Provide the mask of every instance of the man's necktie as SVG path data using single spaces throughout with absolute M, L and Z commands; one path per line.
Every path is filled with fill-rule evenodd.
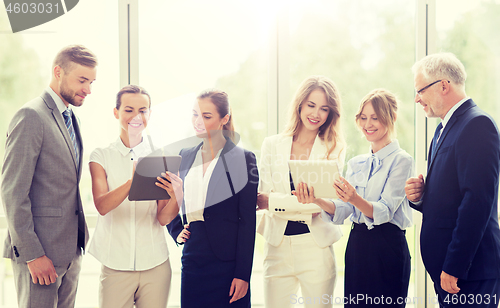
M 67 109 L 62 113 L 64 118 L 65 124 L 67 128 L 72 141 L 76 156 L 77 167 L 79 164 L 79 153 L 78 148 L 75 131 L 72 123 L 71 110 Z
M 437 149 L 438 138 L 439 138 L 442 127 L 443 127 L 441 122 L 437 127 L 433 138 L 431 147 L 432 149 L 430 160 L 432 162 L 435 156 Z

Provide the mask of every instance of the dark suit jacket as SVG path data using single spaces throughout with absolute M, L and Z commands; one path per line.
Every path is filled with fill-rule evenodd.
M 438 143 L 436 157 L 428 163 L 428 169 L 423 198 L 420 206 L 411 205 L 424 214 L 421 232 L 421 253 L 425 267 L 435 282 L 439 282 L 441 270 L 459 279 L 472 280 L 492 279 L 500 277 L 500 232 L 498 222 L 497 204 L 499 183 L 500 161 L 500 142 L 498 129 L 493 119 L 469 99 L 456 110 L 443 131 Z
M 77 165 L 74 148 L 62 115 L 48 92 L 44 91 L 42 95 L 24 105 L 14 116 L 8 128 L 4 163 L 2 173 L 2 186 L 1 190 L 8 226 L 8 232 L 4 247 L 4 256 L 18 262 L 25 262 L 45 255 L 50 258 L 55 266 L 65 266 L 74 259 L 77 250 L 78 228 L 85 236 L 85 244 L 88 238 L 79 187 L 82 165 L 82 158 Z M 76 134 L 81 141 L 80 129 L 76 118 L 73 114 L 73 123 Z
M 222 151 L 211 177 L 207 191 L 206 202 L 203 215 L 211 248 L 218 258 L 225 261 L 236 260 L 236 266 L 234 277 L 250 282 L 254 250 L 256 221 L 256 209 L 258 174 L 254 153 L 235 146 L 233 142 L 228 139 Z M 196 154 L 202 144 L 195 147 L 181 150 L 182 160 L 180 170 L 180 177 L 184 180 L 195 159 Z M 175 241 L 183 228 L 183 224 L 186 220 L 184 215 L 183 220 L 180 214 L 166 227 Z

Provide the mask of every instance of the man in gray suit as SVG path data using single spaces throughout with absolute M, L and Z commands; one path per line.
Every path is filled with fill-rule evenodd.
M 88 234 L 83 211 L 79 188 L 82 165 L 82 142 L 78 121 L 71 111 L 71 106 L 81 106 L 86 96 L 91 93 L 91 85 L 96 77 L 97 60 L 94 54 L 84 46 L 72 45 L 62 49 L 54 60 L 50 85 L 40 96 L 25 104 L 14 116 L 8 129 L 2 176 L 1 194 L 8 224 L 8 232 L 4 248 L 4 258 L 11 258 L 19 306 L 20 308 L 74 307 L 82 251 L 88 239 Z

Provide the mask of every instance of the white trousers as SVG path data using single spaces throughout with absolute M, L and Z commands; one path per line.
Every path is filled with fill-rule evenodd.
M 309 308 L 319 308 L 332 307 L 332 297 L 336 278 L 336 264 L 333 249 L 331 245 L 325 248 L 318 247 L 311 234 L 306 234 L 286 236 L 277 248 L 266 243 L 264 253 L 264 299 L 266 308 L 276 308 L 299 307 L 303 306 Z M 300 286 L 301 295 L 297 294 Z
M 169 260 L 149 270 L 141 271 L 120 271 L 111 269 L 105 266 L 102 266 L 99 289 L 99 308 L 130 308 L 134 307 L 141 308 L 166 308 L 170 290 L 171 274 L 171 268 Z

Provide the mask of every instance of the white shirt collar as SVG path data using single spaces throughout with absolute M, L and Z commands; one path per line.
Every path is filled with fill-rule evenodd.
M 61 114 L 62 113 L 67 109 L 71 109 L 72 108 L 66 107 L 62 100 L 55 92 L 51 87 L 48 87 L 46 90 L 51 96 Z
M 466 97 L 454 105 L 447 113 L 441 123 L 443 127 L 442 129 L 444 129 L 447 123 L 450 119 L 454 112 L 464 103 L 468 100 L 470 99 L 470 97 Z
M 130 153 L 132 153 L 134 158 L 136 158 L 146 156 L 152 152 L 153 150 L 148 140 L 147 136 L 143 136 L 143 138 L 141 142 L 133 148 L 129 148 L 124 145 L 120 137 L 113 144 L 116 149 L 124 156 L 125 156 Z

